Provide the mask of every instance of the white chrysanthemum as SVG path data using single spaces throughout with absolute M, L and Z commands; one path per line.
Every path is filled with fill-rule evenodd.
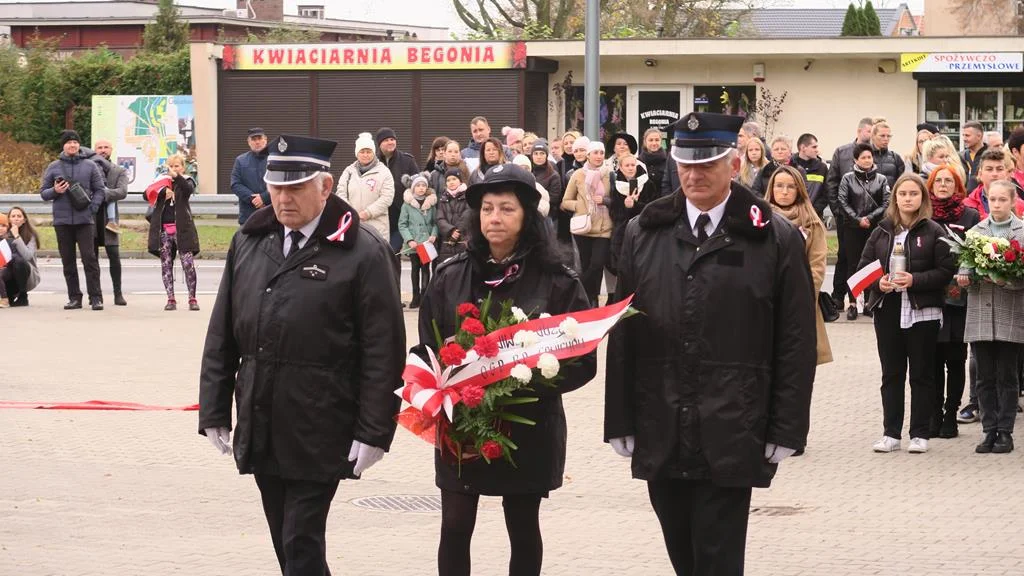
M 545 353 L 538 358 L 537 368 L 540 370 L 543 377 L 549 379 L 553 378 L 559 374 L 560 364 L 557 358 L 553 354 Z
M 532 370 L 524 364 L 517 364 L 511 371 L 511 377 L 524 384 L 529 383 L 532 379 Z
M 1010 247 L 1010 244 L 1008 239 L 1000 237 L 1001 238 L 996 238 L 996 243 L 1001 247 L 999 248 L 1005 249 Z
M 991 256 L 995 253 L 995 250 L 991 243 L 986 243 L 983 248 L 984 255 L 985 254 Z
M 577 321 L 574 318 L 570 317 L 562 321 L 559 326 L 560 330 L 570 339 L 574 338 L 578 335 L 579 325 Z
M 539 341 L 539 337 L 537 333 L 529 330 L 522 330 L 515 333 L 513 337 L 513 341 L 517 346 L 524 347 L 530 347 L 536 345 Z
M 528 317 L 522 309 L 518 307 L 512 307 L 511 312 L 516 322 L 520 323 L 528 321 Z
M 550 318 L 551 316 L 551 314 L 547 313 L 541 313 L 539 316 L 540 319 Z

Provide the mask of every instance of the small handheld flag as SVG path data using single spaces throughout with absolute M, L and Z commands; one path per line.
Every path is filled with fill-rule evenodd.
M 0 240 L 0 268 L 4 268 L 12 259 L 12 253 L 11 248 L 7 240 Z
M 155 205 L 159 192 L 167 187 L 173 187 L 173 181 L 170 176 L 165 174 L 159 177 L 147 187 L 144 194 L 147 201 L 150 205 Z
M 433 261 L 438 257 L 438 253 L 432 242 L 425 242 L 417 245 L 416 250 L 422 264 L 428 264 Z
M 884 275 L 884 270 L 879 260 L 875 260 L 851 276 L 848 281 L 848 285 L 854 298 L 858 297 L 868 287 Z

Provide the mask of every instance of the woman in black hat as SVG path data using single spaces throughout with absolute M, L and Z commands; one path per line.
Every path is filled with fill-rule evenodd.
M 443 339 L 457 334 L 457 306 L 467 302 L 478 304 L 491 293 L 495 302 L 510 300 L 533 317 L 545 312 L 554 315 L 589 309 L 589 300 L 575 272 L 562 265 L 562 259 L 537 208 L 540 197 L 531 174 L 509 163 L 493 167 L 482 182 L 471 185 L 466 196 L 472 211 L 468 250 L 439 266 L 423 300 L 419 318 L 420 345 L 433 346 L 435 322 Z M 517 406 L 518 414 L 537 423 L 533 426 L 512 424 L 508 434 L 518 447 L 515 466 L 499 458 L 488 463 L 481 458 L 459 462 L 456 456 L 442 448 L 435 453 L 436 482 L 442 496 L 442 525 L 437 567 L 441 576 L 470 575 L 470 546 L 480 496 L 502 496 L 505 519 L 511 546 L 510 575 L 540 575 L 543 549 L 538 517 L 541 499 L 562 485 L 566 447 L 566 422 L 560 395 L 585 385 L 596 374 L 596 356 L 591 353 L 561 367 L 559 387 L 555 389 L 535 390 L 529 395 L 541 397 L 538 402 Z M 501 306 L 491 306 L 491 311 L 497 313 Z
M 618 169 L 618 163 L 621 158 L 627 155 L 636 155 L 638 151 L 638 144 L 636 138 L 630 134 L 624 132 L 620 132 L 612 135 L 605 143 L 605 149 L 606 163 L 614 171 Z

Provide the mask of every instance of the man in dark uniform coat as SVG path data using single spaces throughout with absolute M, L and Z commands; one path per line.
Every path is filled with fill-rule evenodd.
M 283 575 L 326 575 L 325 528 L 330 505 L 341 478 L 356 478 L 384 456 L 393 438 L 400 401 L 393 391 L 400 387 L 405 355 L 404 323 L 390 247 L 369 228 L 360 225 L 357 212 L 334 194 L 329 167 L 335 142 L 285 135 L 271 143 L 266 176 L 272 206 L 257 210 L 233 238 L 207 335 L 201 371 L 199 429 L 222 453 L 229 453 L 232 398 L 237 407 L 233 452 L 240 474 L 254 473 Z
M 644 313 L 628 320 L 611 334 L 606 371 L 605 437 L 619 455 L 632 458 L 632 476 L 648 482 L 650 500 L 661 524 L 669 556 L 676 573 L 691 576 L 737 576 L 743 573 L 747 523 L 752 487 L 768 487 L 780 461 L 805 445 L 816 360 L 815 297 L 802 234 L 744 186 L 733 181 L 740 165 L 734 143 L 743 119 L 733 116 L 692 113 L 670 127 L 675 136 L 670 156 L 676 161 L 681 189 L 648 205 L 626 228 L 619 284 L 622 294 L 635 294 L 633 305 Z

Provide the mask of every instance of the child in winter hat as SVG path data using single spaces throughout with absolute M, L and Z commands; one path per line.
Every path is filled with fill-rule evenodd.
M 464 192 L 466 190 L 466 186 L 462 181 L 462 171 L 457 166 L 454 168 L 450 168 L 444 172 L 444 185 L 447 192 L 453 196 L 457 196 L 460 192 Z
M 366 149 L 375 150 L 376 146 L 373 135 L 368 132 L 361 132 L 355 142 L 355 154 L 358 154 L 360 150 Z

